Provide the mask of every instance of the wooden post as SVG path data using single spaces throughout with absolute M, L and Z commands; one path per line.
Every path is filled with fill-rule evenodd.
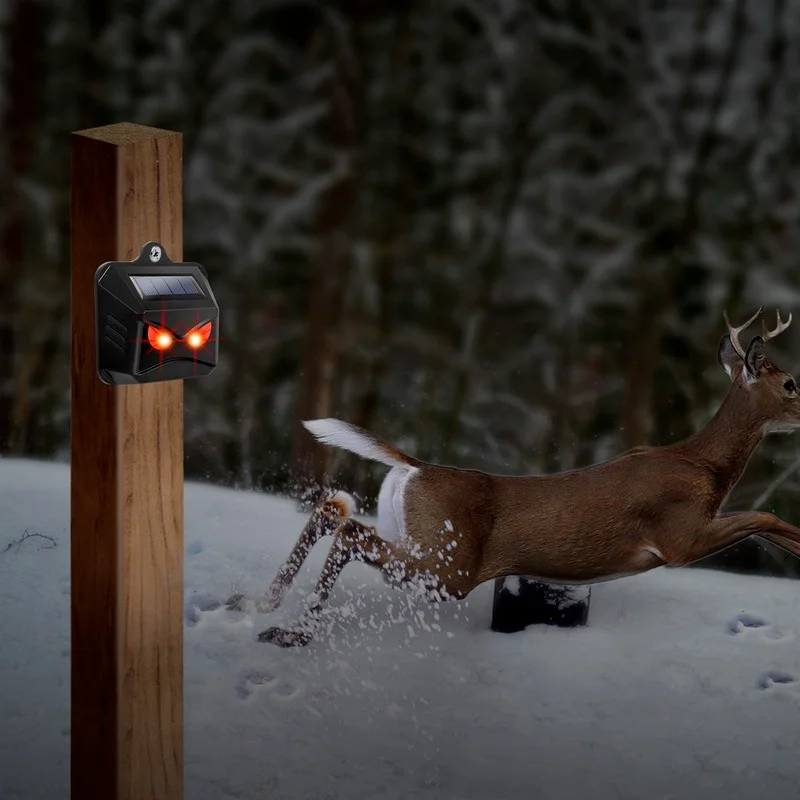
M 101 262 L 133 259 L 147 240 L 160 241 L 174 261 L 182 260 L 182 139 L 180 133 L 123 123 L 72 134 L 71 235 L 71 622 L 71 800 L 180 800 L 183 790 L 183 662 L 182 658 L 183 552 L 183 381 L 124 386 L 105 386 L 95 374 L 94 274 Z
M 545 624 L 563 627 L 577 627 L 587 624 L 591 592 L 590 587 L 557 586 L 544 583 L 522 576 L 499 579 L 495 580 L 491 629 L 498 632 L 511 633 L 518 632 L 533 624 Z

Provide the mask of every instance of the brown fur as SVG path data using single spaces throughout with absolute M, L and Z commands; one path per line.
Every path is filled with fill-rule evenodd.
M 721 350 L 721 358 L 732 376 L 732 385 L 720 409 L 706 427 L 686 440 L 663 447 L 638 447 L 602 464 L 552 475 L 510 477 L 419 462 L 389 445 L 393 456 L 417 467 L 405 489 L 405 526 L 408 542 L 400 544 L 383 541 L 373 528 L 346 517 L 346 505 L 323 499 L 268 593 L 268 609 L 277 606 L 313 542 L 326 533 L 334 534 L 334 542 L 316 588 L 316 602 L 303 622 L 288 629 L 271 628 L 259 637 L 287 647 L 310 641 L 312 625 L 342 568 L 355 559 L 379 567 L 388 579 L 399 584 L 424 577 L 433 598 L 462 598 L 483 581 L 510 575 L 528 575 L 550 582 L 578 583 L 599 581 L 644 572 L 660 565 L 685 565 L 757 533 L 800 557 L 800 530 L 765 512 L 718 513 L 764 433 L 765 424 L 777 421 L 800 426 L 800 398 L 783 387 L 791 377 L 767 361 L 759 362 L 755 382 L 746 382 L 743 359 Z

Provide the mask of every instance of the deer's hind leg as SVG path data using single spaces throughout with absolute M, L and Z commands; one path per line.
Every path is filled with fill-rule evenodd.
M 326 602 L 335 583 L 345 566 L 352 561 L 357 561 L 383 568 L 389 565 L 397 555 L 394 545 L 380 538 L 374 529 L 348 518 L 339 520 L 334 536 L 334 540 L 310 600 L 310 606 L 298 622 L 286 628 L 272 627 L 262 632 L 258 637 L 259 641 L 268 642 L 284 647 L 302 646 L 308 644 L 311 640 L 323 607 Z
M 348 518 L 339 521 L 332 545 L 315 588 L 309 608 L 298 622 L 286 628 L 272 627 L 259 634 L 258 641 L 269 642 L 284 647 L 304 646 L 310 642 L 324 606 L 336 581 L 347 564 L 355 560 L 380 568 L 384 578 L 391 584 L 397 586 L 412 586 L 422 592 L 427 599 L 437 601 L 463 597 L 469 591 L 450 589 L 437 570 L 440 565 L 430 551 L 422 551 L 409 542 L 398 543 L 387 541 L 379 536 L 374 528 Z
M 338 491 L 322 498 L 312 512 L 290 554 L 263 595 L 255 598 L 256 609 L 261 613 L 267 613 L 276 609 L 280 606 L 294 579 L 316 543 L 324 536 L 333 535 L 342 520 L 350 517 L 356 507 L 352 497 L 344 492 Z M 227 602 L 227 607 L 232 610 L 246 610 L 248 597 L 240 592 L 231 596 Z

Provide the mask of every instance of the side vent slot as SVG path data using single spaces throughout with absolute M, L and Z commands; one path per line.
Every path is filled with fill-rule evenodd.
M 106 335 L 104 337 L 103 341 L 123 353 L 125 349 L 124 345 L 119 344 L 118 340 L 108 335 L 109 329 L 107 326 L 105 330 Z
M 104 340 L 123 353 L 126 346 L 128 330 L 126 326 L 112 315 L 108 313 L 105 320 L 104 335 Z

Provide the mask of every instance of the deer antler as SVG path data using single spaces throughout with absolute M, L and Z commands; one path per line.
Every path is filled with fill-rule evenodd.
M 745 351 L 740 344 L 738 338 L 739 334 L 753 323 L 763 311 L 763 306 L 757 310 L 753 316 L 744 323 L 737 327 L 733 327 L 728 317 L 726 309 L 722 313 L 727 326 L 732 346 L 738 355 L 744 360 L 746 357 Z M 776 332 L 781 332 L 777 328 Z M 787 321 L 786 325 L 790 324 Z M 772 334 L 777 336 L 777 333 Z M 767 337 L 765 335 L 765 342 Z
M 790 313 L 786 321 L 782 321 L 781 319 L 779 310 L 776 310 L 777 322 L 776 328 L 771 331 L 767 330 L 766 322 L 762 318 L 762 335 L 764 342 L 766 342 L 774 338 L 788 328 L 792 320 L 792 314 Z

